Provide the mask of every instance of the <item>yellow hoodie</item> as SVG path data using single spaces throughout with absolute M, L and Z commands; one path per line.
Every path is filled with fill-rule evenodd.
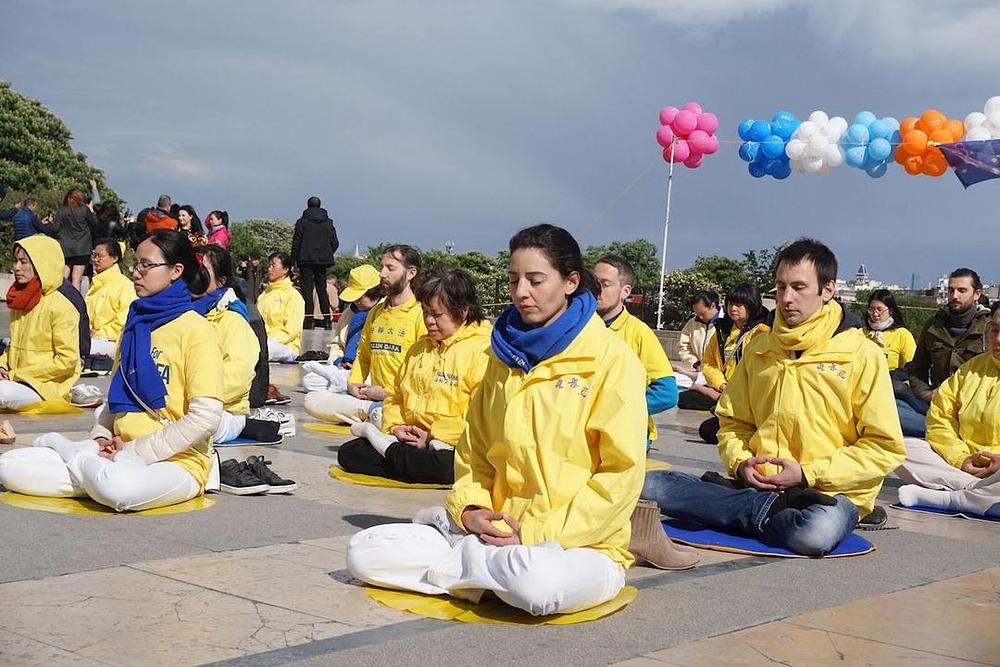
M 528 546 L 557 540 L 564 548 L 589 547 L 600 551 L 626 568 L 635 561 L 628 549 L 631 515 L 644 482 L 646 445 L 645 371 L 635 354 L 622 339 L 609 332 L 596 314 L 564 351 L 543 361 L 528 373 L 506 366 L 491 353 L 486 373 L 471 402 L 465 430 L 456 448 L 455 483 L 446 500 L 447 510 L 460 527 L 462 511 L 470 506 L 505 511 L 521 522 L 520 541 Z
M 214 327 L 223 356 L 222 399 L 225 410 L 232 414 L 241 415 L 250 413 L 249 394 L 252 382 L 255 376 L 255 367 L 259 358 L 260 346 L 257 338 L 249 324 L 240 314 L 227 308 L 216 307 L 209 311 L 205 318 Z
M 481 381 L 489 359 L 491 324 L 484 322 L 462 325 L 455 333 L 443 342 L 438 342 L 429 336 L 424 336 L 409 349 L 393 390 L 384 402 L 382 416 L 382 429 L 391 435 L 393 429 L 404 424 L 417 425 L 431 432 L 431 437 L 455 446 L 464 429 L 466 416 L 473 393 Z
M 725 342 L 725 360 L 723 360 L 718 348 L 718 328 L 713 331 L 703 356 L 701 370 L 709 387 L 718 390 L 733 374 L 737 366 L 736 353 L 736 344 L 740 342 L 741 330 L 734 325 Z M 760 323 L 748 331 L 740 344 L 745 351 L 752 339 L 758 334 L 769 330 L 768 324 Z
M 301 295 L 295 288 L 288 277 L 275 282 L 270 282 L 266 285 L 265 292 L 258 297 L 257 307 L 264 321 L 268 338 L 272 339 L 289 347 L 297 356 L 300 352 L 305 311 L 305 303 Z
M 29 311 L 10 311 L 10 345 L 0 357 L 0 367 L 8 369 L 10 380 L 27 384 L 45 400 L 68 400 L 70 389 L 79 377 L 81 372 L 79 342 L 79 313 L 69 300 L 57 291 L 63 280 L 64 257 L 59 242 L 44 235 L 33 235 L 17 242 L 29 256 L 42 285 L 43 295 L 37 305 Z
M 387 299 L 373 307 L 365 321 L 356 357 L 349 378 L 349 383 L 363 383 L 369 377 L 372 384 L 383 388 L 392 393 L 397 375 L 411 346 L 427 332 L 423 319 L 422 309 L 416 298 L 412 297 L 400 306 L 391 307 Z
M 976 356 L 964 364 L 940 386 L 935 395 L 927 415 L 927 426 L 926 439 L 933 449 L 952 466 L 960 468 L 965 458 L 974 453 L 985 450 L 1000 454 L 1000 362 L 988 352 Z
M 863 331 L 867 337 L 878 345 L 886 356 L 889 371 L 896 370 L 908 364 L 913 358 L 916 352 L 916 343 L 912 334 L 908 329 L 901 327 L 884 331 L 877 331 L 871 330 L 866 327 Z
M 93 336 L 115 341 L 119 339 L 127 317 L 130 304 L 137 298 L 132 280 L 125 276 L 117 264 L 98 274 L 95 274 L 85 298 L 90 325 Z
M 646 382 L 647 386 L 655 380 L 674 376 L 674 372 L 662 344 L 650 328 L 641 320 L 624 309 L 614 320 L 607 324 L 609 330 L 622 337 L 638 357 L 646 372 Z M 655 442 L 659 436 L 651 415 L 647 418 L 647 437 L 650 442 Z
M 756 336 L 749 346 L 721 398 L 716 413 L 720 420 L 719 450 L 722 461 L 733 476 L 741 462 L 754 456 L 772 456 L 794 460 L 801 464 L 809 486 L 829 494 L 843 493 L 857 506 L 862 517 L 870 512 L 885 477 L 903 461 L 905 452 L 891 384 L 884 355 L 855 328 L 842 328 L 843 309 L 833 300 L 818 310 L 807 322 L 790 329 L 777 311 L 773 330 Z M 776 474 L 777 466 L 765 465 L 765 474 Z M 793 351 L 800 351 L 802 355 L 795 359 Z

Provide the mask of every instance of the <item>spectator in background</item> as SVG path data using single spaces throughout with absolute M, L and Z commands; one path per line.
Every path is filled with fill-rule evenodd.
M 709 340 L 715 331 L 715 325 L 720 315 L 718 295 L 711 291 L 704 290 L 694 293 L 690 303 L 693 316 L 682 328 L 677 346 L 677 353 L 682 363 L 691 370 L 678 369 L 678 371 L 686 375 L 699 384 L 705 384 L 704 376 L 700 374 L 701 363 Z
M 213 210 L 206 219 L 208 227 L 208 239 L 210 244 L 218 245 L 224 249 L 228 249 L 229 244 L 231 240 L 231 234 L 229 228 L 229 217 L 228 212 L 221 210 Z
M 296 223 L 293 235 L 291 258 L 293 263 L 299 267 L 302 298 L 306 304 L 312 304 L 314 289 L 317 293 L 324 329 L 332 329 L 331 309 L 326 288 L 326 271 L 334 262 L 334 255 L 339 246 L 337 234 L 333 223 L 318 197 L 312 196 L 307 201 L 307 207 Z M 313 317 L 310 315 L 305 318 L 303 325 L 305 329 L 313 329 Z
M 240 286 L 246 298 L 247 305 L 256 304 L 265 275 L 264 270 L 261 266 L 260 261 L 260 253 L 252 250 L 240 264 L 238 273 L 240 278 L 245 281 L 245 285 Z
M 35 213 L 38 207 L 37 199 L 33 197 L 28 197 L 23 200 L 21 208 L 15 209 L 11 209 L 15 212 L 13 217 L 14 237 L 16 241 L 38 233 L 44 233 L 45 227 L 42 222 Z
M 324 283 L 329 305 L 328 309 L 330 313 L 335 313 L 339 308 L 340 302 L 336 276 L 332 275 L 327 275 Z M 319 302 L 319 296 L 321 283 L 317 283 L 313 300 L 312 316 L 314 327 L 318 321 L 319 326 L 323 326 L 322 308 Z
M 170 229 L 177 230 L 179 221 L 171 215 L 172 201 L 170 195 L 162 194 L 158 199 L 156 207 L 147 207 L 139 212 L 132 227 L 132 237 L 131 244 L 134 250 L 142 240 L 158 229 Z
M 93 210 L 93 203 L 85 205 L 83 192 L 73 187 L 65 194 L 62 207 L 56 213 L 53 229 L 57 234 L 65 259 L 64 277 L 68 278 L 75 289 L 79 292 L 86 267 L 90 261 L 90 254 L 93 248 L 91 230 L 98 222 Z
M 12 219 L 20 206 L 18 203 L 15 207 L 7 209 L 0 209 L 0 221 Z M 6 189 L 2 186 L 0 186 L 0 203 L 2 203 L 6 197 Z
M 177 217 L 179 225 L 179 229 L 187 234 L 193 246 L 203 246 L 208 244 L 208 240 L 200 218 L 193 207 L 188 204 L 177 207 Z

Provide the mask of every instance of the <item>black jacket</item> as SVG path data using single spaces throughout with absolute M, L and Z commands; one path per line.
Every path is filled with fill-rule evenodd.
M 339 242 L 333 222 L 323 208 L 316 207 L 306 209 L 295 225 L 293 236 L 291 258 L 296 265 L 314 265 L 331 266 L 334 262 L 334 255 L 339 246 Z

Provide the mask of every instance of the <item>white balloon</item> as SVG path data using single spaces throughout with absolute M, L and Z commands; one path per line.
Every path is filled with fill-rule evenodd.
M 832 168 L 835 167 L 839 167 L 844 161 L 844 154 L 839 144 L 834 143 L 825 147 L 823 158 L 825 165 Z
M 823 159 L 818 159 L 814 160 L 808 160 L 802 163 L 805 170 L 810 173 L 817 173 L 823 168 L 824 164 Z
M 989 114 L 986 119 L 984 126 L 994 134 L 1000 133 L 1000 110 Z
M 809 115 L 809 120 L 818 125 L 822 126 L 829 122 L 829 116 L 824 112 L 820 110 L 816 110 Z
M 964 126 L 967 131 L 973 128 L 982 126 L 986 119 L 986 114 L 979 112 L 972 112 L 965 117 Z
M 815 122 L 809 120 L 802 122 L 793 135 L 794 138 L 807 139 L 816 133 L 819 129 Z
M 793 173 L 803 173 L 805 170 L 802 161 L 798 160 L 790 160 L 790 166 Z
M 993 96 L 986 101 L 984 110 L 987 115 L 989 115 L 996 112 L 1000 112 L 1000 96 Z
M 835 142 L 839 141 L 846 127 L 842 130 L 839 125 L 831 121 L 823 127 L 822 132 L 831 142 Z
M 800 139 L 792 139 L 787 143 L 785 153 L 792 160 L 798 160 L 802 158 L 806 145 L 804 141 Z
M 807 161 L 822 160 L 825 146 L 813 140 L 815 137 L 821 135 L 814 135 L 807 143 L 803 155 L 803 160 Z
M 985 141 L 994 138 L 991 132 L 986 126 L 979 126 L 969 129 L 964 138 L 965 141 Z
M 836 127 L 839 133 L 838 136 L 847 130 L 849 125 L 848 121 L 843 117 L 838 116 L 830 119 L 830 124 Z

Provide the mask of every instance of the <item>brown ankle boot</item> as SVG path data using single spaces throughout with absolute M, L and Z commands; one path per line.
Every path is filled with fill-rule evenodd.
M 640 500 L 631 515 L 631 536 L 629 551 L 634 554 L 639 561 L 643 561 L 657 568 L 669 570 L 681 570 L 693 568 L 700 558 L 695 550 L 689 547 L 675 544 L 665 533 L 661 524 L 659 508 L 654 501 Z

